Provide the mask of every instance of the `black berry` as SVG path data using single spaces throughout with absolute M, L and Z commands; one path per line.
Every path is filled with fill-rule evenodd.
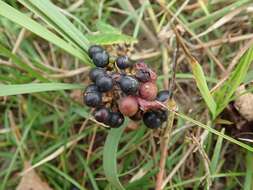
M 96 85 L 92 84 L 90 85 L 88 85 L 85 90 L 86 95 L 88 93 L 97 92 L 98 91 L 98 87 Z
M 160 91 L 157 95 L 156 100 L 160 102 L 164 102 L 168 100 L 170 93 L 171 92 L 167 90 L 164 90 Z
M 103 52 L 98 52 L 93 55 L 92 59 L 94 64 L 98 67 L 106 67 L 109 63 L 109 54 L 105 51 L 101 51 Z
M 101 46 L 95 45 L 94 45 L 90 46 L 90 48 L 88 50 L 88 54 L 91 59 L 92 59 L 95 54 L 99 52 L 102 52 L 104 50 Z
M 97 110 L 94 112 L 94 118 L 99 122 L 101 122 L 105 124 L 109 124 L 107 123 L 109 122 L 111 117 L 111 113 L 110 113 L 109 109 L 105 108 L 101 108 Z
M 143 117 L 143 121 L 146 126 L 147 127 L 153 129 L 155 129 L 161 127 L 162 123 L 161 119 L 160 119 L 156 113 L 157 112 L 149 111 L 145 113 L 144 113 Z
M 89 77 L 91 81 L 95 82 L 97 77 L 100 77 L 105 75 L 105 70 L 101 68 L 92 68 L 89 73 Z
M 120 69 L 124 69 L 128 68 L 131 64 L 130 60 L 129 60 L 128 56 L 121 56 L 117 58 L 116 61 L 117 67 Z
M 102 94 L 100 92 L 96 91 L 97 92 L 93 92 L 85 93 L 84 96 L 84 102 L 87 106 L 92 107 L 97 107 L 101 105 L 102 101 Z
M 121 76 L 120 82 L 120 86 L 123 92 L 127 94 L 127 95 L 130 94 L 136 94 L 138 90 L 139 86 L 139 82 L 133 77 L 129 76 L 123 76 L 122 78 Z
M 121 113 L 117 112 L 113 112 L 112 111 L 110 120 L 108 124 L 108 125 L 113 128 L 117 128 L 121 126 L 122 125 L 124 121 L 124 117 Z
M 96 85 L 98 88 L 100 92 L 105 92 L 110 91 L 113 87 L 113 81 L 111 77 L 107 76 L 100 76 L 102 77 L 97 77 L 96 80 Z
M 137 70 L 137 71 L 135 75 L 136 78 L 141 82 L 146 82 L 150 81 L 151 77 L 150 78 L 150 73 L 144 70 Z
M 161 120 L 163 122 L 167 121 L 168 116 L 168 112 L 165 110 L 158 110 L 156 113 L 157 115 Z

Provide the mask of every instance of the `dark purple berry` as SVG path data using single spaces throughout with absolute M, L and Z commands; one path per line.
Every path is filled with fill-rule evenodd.
M 144 113 L 143 117 L 143 121 L 146 126 L 147 127 L 153 129 L 155 129 L 161 127 L 162 123 L 161 119 L 160 119 L 154 111 L 147 111 L 149 112 Z
M 113 87 L 113 81 L 111 77 L 107 76 L 100 76 L 102 77 L 97 77 L 96 80 L 96 85 L 98 88 L 100 92 L 105 92 L 110 91 Z
M 94 118 L 99 122 L 101 122 L 105 124 L 109 124 L 107 123 L 109 122 L 111 117 L 111 113 L 110 113 L 109 109 L 105 108 L 101 108 L 97 110 L 94 112 Z
M 95 82 L 97 77 L 100 77 L 105 75 L 105 70 L 101 68 L 92 68 L 89 73 L 89 77 L 91 81 Z
M 127 94 L 127 95 L 132 94 L 136 94 L 138 90 L 139 86 L 139 82 L 133 77 L 129 76 L 123 76 L 122 78 L 121 76 L 120 82 L 120 86 L 123 92 Z
M 151 77 L 150 78 L 150 73 L 148 71 L 142 70 L 137 70 L 136 74 L 135 75 L 136 78 L 141 82 L 146 82 L 150 81 Z
M 94 84 L 91 84 L 87 86 L 85 90 L 86 95 L 88 93 L 97 92 L 98 91 L 98 87 Z
M 109 54 L 105 51 L 101 51 L 103 52 L 98 52 L 93 55 L 92 59 L 94 64 L 98 67 L 106 67 L 109 63 Z
M 110 120 L 108 124 L 108 125 L 113 128 L 117 128 L 121 126 L 122 125 L 124 121 L 124 117 L 121 113 L 117 112 L 113 112 L 112 111 Z
M 128 56 L 121 56 L 117 58 L 116 61 L 117 67 L 120 69 L 124 69 L 128 68 L 131 64 L 130 60 L 129 60 Z
M 91 59 L 93 58 L 93 57 L 96 53 L 104 51 L 104 50 L 101 46 L 95 45 L 94 45 L 90 46 L 90 48 L 88 50 L 88 54 Z
M 168 100 L 170 93 L 171 92 L 167 90 L 163 90 L 159 92 L 158 93 L 156 99 L 156 100 L 160 102 L 164 102 Z
M 102 101 L 102 94 L 100 92 L 96 91 L 95 92 L 91 92 L 87 93 L 84 94 L 84 102 L 87 106 L 92 107 L 97 107 L 101 105 Z

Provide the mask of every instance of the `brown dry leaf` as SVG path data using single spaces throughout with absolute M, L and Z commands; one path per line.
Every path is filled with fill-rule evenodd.
M 251 93 L 245 93 L 237 98 L 234 103 L 235 107 L 242 116 L 249 121 L 253 121 L 253 94 Z M 244 93 L 246 90 L 244 85 L 243 85 L 239 87 L 238 88 L 236 94 L 238 95 Z
M 49 187 L 47 183 L 42 181 L 35 171 L 36 170 L 30 170 L 29 172 L 25 173 L 22 177 L 20 182 L 16 190 L 53 190 L 53 189 Z M 27 162 L 25 162 L 24 165 L 24 170 L 31 167 L 31 165 Z

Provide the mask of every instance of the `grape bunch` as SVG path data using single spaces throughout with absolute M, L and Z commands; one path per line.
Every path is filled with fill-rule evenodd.
M 92 68 L 89 73 L 89 77 L 91 84 L 86 87 L 84 94 L 84 103 L 88 106 L 94 108 L 93 114 L 95 119 L 100 122 L 113 128 L 119 128 L 123 123 L 126 116 L 135 121 L 143 120 L 144 124 L 149 128 L 153 129 L 161 127 L 163 122 L 167 121 L 167 112 L 160 103 L 166 102 L 169 96 L 169 91 L 165 90 L 159 92 L 156 84 L 157 74 L 143 62 L 134 63 L 125 55 L 114 58 L 110 57 L 107 51 L 100 46 L 96 45 L 92 45 L 88 50 L 88 54 L 96 67 Z

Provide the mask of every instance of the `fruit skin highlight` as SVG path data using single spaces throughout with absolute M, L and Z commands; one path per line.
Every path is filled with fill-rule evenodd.
M 109 63 L 109 54 L 105 51 L 101 51 L 103 52 L 98 52 L 93 55 L 92 58 L 92 59 L 94 63 L 97 67 L 106 67 Z
M 110 91 L 113 87 L 113 82 L 111 77 L 107 76 L 100 76 L 102 77 L 97 77 L 96 79 L 96 83 L 95 83 L 98 88 L 100 92 L 106 92 Z
M 94 45 L 90 46 L 90 48 L 88 50 L 88 54 L 91 59 L 93 58 L 93 57 L 96 53 L 104 51 L 104 50 L 101 46 L 95 45 Z
M 131 63 L 128 57 L 129 56 L 121 56 L 116 59 L 116 64 L 118 68 L 123 70 L 131 66 Z
M 121 113 L 117 112 L 113 112 L 112 111 L 110 120 L 108 124 L 108 125 L 113 128 L 117 128 L 121 126 L 124 122 L 124 117 Z
M 133 95 L 137 93 L 138 91 L 139 86 L 139 82 L 134 77 L 130 76 L 122 76 L 119 82 L 120 84 L 120 88 L 121 86 L 122 91 L 128 95 Z
M 96 80 L 96 78 L 101 77 L 106 75 L 104 74 L 106 74 L 104 69 L 100 68 L 92 68 L 89 73 L 89 77 L 92 82 L 95 82 Z
M 101 105 L 102 101 L 102 94 L 100 92 L 96 91 L 92 92 L 86 93 L 84 95 L 84 102 L 87 106 L 92 107 L 97 107 Z
M 163 90 L 159 92 L 158 93 L 156 99 L 156 100 L 160 102 L 164 102 L 168 100 L 170 93 L 171 92 L 167 90 Z
M 109 109 L 105 108 L 101 108 L 97 110 L 94 112 L 94 118 L 99 122 L 101 122 L 105 124 L 108 124 L 111 118 L 111 114 Z

